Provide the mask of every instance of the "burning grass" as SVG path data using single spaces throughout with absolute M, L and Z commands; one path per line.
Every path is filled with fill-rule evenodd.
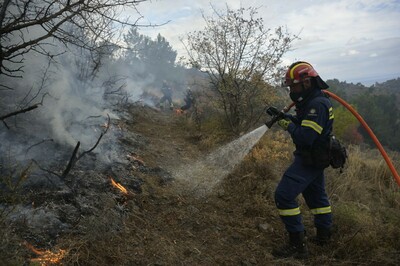
M 111 176 L 110 179 L 111 185 L 119 190 L 120 190 L 121 193 L 125 195 L 128 195 L 128 190 L 123 186 L 119 183 L 115 182 L 113 178 Z
M 102 175 L 88 172 L 82 173 L 81 179 L 70 185 L 79 191 L 79 195 L 60 196 L 67 204 L 64 213 L 73 226 L 69 231 L 59 236 L 50 248 L 37 248 L 38 254 L 22 244 L 24 240 L 13 227 L 5 226 L 0 228 L 1 237 L 0 258 L 8 264 L 20 265 L 27 261 L 33 263 L 43 263 L 32 259 L 44 258 L 46 253 L 61 259 L 59 264 L 70 265 L 305 265 L 397 265 L 400 260 L 400 230 L 398 226 L 400 219 L 400 192 L 376 151 L 362 150 L 357 147 L 349 147 L 350 159 L 342 174 L 332 168 L 327 171 L 327 189 L 332 201 L 335 229 L 332 243 L 325 247 L 320 247 L 310 244 L 310 249 L 313 255 L 309 261 L 275 260 L 270 253 L 272 249 L 286 241 L 284 229 L 276 210 L 273 200 L 274 189 L 283 171 L 290 162 L 293 145 L 289 137 L 280 131 L 269 130 L 239 165 L 216 185 L 212 192 L 203 197 L 197 197 L 192 189 L 186 189 L 190 178 L 168 182 L 160 182 L 159 171 L 149 171 L 158 165 L 175 167 L 181 165 L 190 167 L 190 163 L 204 155 L 188 135 L 194 132 L 185 128 L 179 119 L 187 119 L 182 116 L 171 115 L 172 119 L 167 123 L 168 115 L 155 116 L 152 120 L 136 117 L 145 145 L 128 159 L 131 164 L 121 166 L 123 174 Z M 309 235 L 313 235 L 312 216 L 303 202 L 301 207 Z M 136 176 L 144 180 L 140 192 L 133 190 L 131 176 Z M 394 161 L 399 169 L 398 155 L 393 154 Z M 35 247 L 45 247 L 29 241 Z M 118 172 L 118 167 L 114 165 L 114 172 Z M 4 219 L 2 225 L 8 224 Z
M 25 246 L 34 253 L 37 257 L 35 258 L 31 258 L 30 261 L 36 263 L 37 263 L 42 266 L 60 264 L 62 260 L 65 256 L 66 254 L 66 250 L 60 249 L 54 252 L 49 250 L 40 250 L 34 247 L 30 244 L 27 242 L 25 242 Z

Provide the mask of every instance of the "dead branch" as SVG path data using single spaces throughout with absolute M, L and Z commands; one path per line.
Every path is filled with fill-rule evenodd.
M 61 176 L 62 179 L 65 179 L 69 172 L 75 164 L 78 159 L 77 159 L 76 155 L 78 151 L 80 144 L 79 140 L 77 144 L 75 147 L 70 160 L 66 168 Z
M 55 56 L 57 52 L 51 53 L 47 47 L 52 45 L 52 41 L 49 40 L 55 39 L 66 46 L 72 45 L 93 51 L 98 48 L 96 44 L 113 42 L 111 37 L 122 27 L 127 26 L 136 26 L 143 27 L 147 26 L 156 27 L 164 24 L 156 25 L 158 24 L 139 25 L 139 20 L 143 17 L 136 8 L 141 2 L 145 2 L 148 0 L 99 0 L 93 1 L 75 0 L 67 1 L 63 0 L 45 1 L 13 1 L 7 0 L 1 5 L 0 12 L 0 74 L 12 77 L 21 77 L 22 70 L 19 66 L 23 65 L 25 55 L 31 51 L 34 51 L 50 57 Z M 133 8 L 137 14 L 136 18 L 123 19 L 119 18 L 121 8 Z M 85 34 L 82 36 L 92 36 L 92 38 L 85 38 L 70 31 L 71 28 L 79 30 Z M 40 29 L 35 36 L 29 36 L 31 29 Z M 120 27 L 112 27 L 119 24 Z M 12 64 L 4 63 L 8 62 Z
M 33 105 L 8 114 L 4 115 L 5 116 L 0 116 L 0 121 L 4 122 L 2 123 L 8 128 L 6 129 L 10 129 L 6 122 L 4 120 L 10 117 L 15 116 L 19 114 L 28 112 L 35 109 L 39 107 L 39 105 L 43 105 L 44 97 L 50 94 L 46 93 L 42 95 L 42 98 L 40 102 Z M 36 99 L 36 96 L 35 97 Z
M 34 95 L 31 96 L 31 93 L 33 89 L 33 85 L 31 88 L 26 94 L 24 98 L 20 101 L 20 107 L 22 108 L 27 106 L 31 104 L 35 99 L 39 97 L 40 94 L 45 87 L 45 85 L 48 79 L 48 73 L 50 69 L 52 59 L 50 58 L 48 61 L 48 63 L 41 78 L 41 83 L 37 91 Z M 47 91 L 46 93 L 42 94 L 42 98 L 40 102 L 40 104 L 43 104 L 44 99 L 46 95 L 50 95 L 49 94 Z M 30 97 L 29 101 L 28 98 L 28 97 Z
M 41 170 L 48 173 L 56 176 L 61 177 L 61 175 L 53 171 L 43 168 L 36 160 L 32 159 L 32 162 L 36 164 L 40 170 Z
M 43 171 L 56 176 L 60 178 L 62 178 L 60 177 L 62 176 L 57 173 L 50 170 L 46 169 L 41 166 L 40 165 L 36 160 L 32 159 L 32 162 L 35 163 L 38 168 Z M 53 185 L 56 186 L 56 184 L 46 175 L 45 174 L 46 179 Z
M 88 150 L 83 152 L 78 156 L 76 156 L 78 152 L 80 144 L 79 140 L 74 150 L 70 160 L 66 168 L 61 176 L 62 180 L 63 178 L 64 180 L 70 171 L 74 166 L 82 157 L 91 152 L 97 147 L 100 142 L 102 138 L 107 132 L 110 126 L 110 117 L 108 114 L 108 120 L 107 125 L 104 131 L 101 133 L 94 146 Z
M 36 146 L 37 146 L 45 142 L 50 141 L 55 141 L 52 139 L 45 139 L 37 143 L 32 145 L 27 149 L 27 152 L 28 154 L 29 150 Z
M 100 142 L 102 138 L 107 132 L 110 126 L 110 117 L 108 114 L 108 120 L 107 125 L 106 127 L 97 140 L 94 146 L 88 150 L 77 156 L 80 145 L 80 141 L 78 141 L 78 142 L 74 149 L 70 159 L 65 169 L 61 175 L 55 172 L 48 169 L 42 167 L 37 161 L 33 160 L 32 161 L 43 171 L 56 176 L 64 180 L 75 165 L 82 157 L 91 152 L 97 147 Z M 43 140 L 43 141 L 30 147 L 28 150 L 34 146 L 38 145 L 47 140 Z M 52 184 L 54 184 L 50 179 L 46 177 Z
M 85 155 L 91 152 L 97 147 L 100 142 L 102 138 L 107 132 L 110 126 L 110 117 L 107 113 L 108 119 L 107 125 L 104 130 L 100 135 L 94 146 L 90 149 L 86 151 L 83 152 L 77 159 L 77 161 L 83 157 Z
M 7 123 L 3 120 L 4 121 L 2 121 L 6 128 L 9 129 L 10 129 L 10 128 Z
M 348 240 L 344 242 L 344 244 L 348 244 L 350 242 L 355 238 L 357 234 L 361 232 L 362 228 L 359 228 Z
M 0 121 L 4 122 L 2 123 L 8 128 L 6 129 L 10 129 L 9 127 L 4 120 L 10 117 L 15 116 L 19 114 L 28 112 L 37 108 L 38 108 L 41 103 L 40 103 L 33 105 L 29 107 L 22 109 L 18 111 L 13 112 L 0 117 Z

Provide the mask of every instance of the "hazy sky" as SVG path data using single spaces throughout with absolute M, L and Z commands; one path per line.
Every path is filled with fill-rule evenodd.
M 292 50 L 284 55 L 284 63 L 289 64 L 297 60 L 307 61 L 313 64 L 323 79 L 337 78 L 342 81 L 361 83 L 368 85 L 394 78 L 400 77 L 400 0 L 296 0 L 248 0 L 244 1 L 236 0 L 219 1 L 211 0 L 153 0 L 149 2 L 141 3 L 138 8 L 144 17 L 140 22 L 162 23 L 170 21 L 167 25 L 156 28 L 146 28 L 139 30 L 143 34 L 154 37 L 159 33 L 167 39 L 174 49 L 178 51 L 178 56 L 184 53 L 179 37 L 183 37 L 189 32 L 203 29 L 204 25 L 201 13 L 211 14 L 211 4 L 219 10 L 224 10 L 226 3 L 232 10 L 241 7 L 260 7 L 258 16 L 264 18 L 265 28 L 274 28 L 285 25 L 290 33 L 299 35 L 301 39 L 295 42 Z

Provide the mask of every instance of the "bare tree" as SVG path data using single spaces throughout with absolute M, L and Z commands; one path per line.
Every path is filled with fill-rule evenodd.
M 49 61 L 53 61 L 59 55 L 71 49 L 70 45 L 89 52 L 88 61 L 81 65 L 85 67 L 82 71 L 82 79 L 92 80 L 101 66 L 105 53 L 116 49 L 112 42 L 117 31 L 123 26 L 147 26 L 138 24 L 138 20 L 142 17 L 136 8 L 138 4 L 146 0 L 4 0 L 0 5 L 0 90 L 15 90 L 11 82 L 6 82 L 6 78 L 23 78 L 25 62 L 29 53 L 35 52 L 49 58 Z M 136 12 L 136 18 L 123 20 L 119 19 L 122 8 L 133 8 Z M 29 111 L 35 108 L 17 108 L 17 110 L 9 112 L 1 116 L 1 120 Z
M 289 48 L 296 36 L 288 34 L 283 27 L 279 27 L 274 30 L 264 28 L 263 18 L 256 18 L 257 8 L 231 10 L 227 5 L 225 14 L 220 14 L 215 8 L 213 17 L 206 17 L 203 13 L 203 18 L 206 23 L 204 30 L 189 33 L 187 39 L 183 41 L 189 56 L 189 61 L 191 65 L 207 73 L 211 84 L 211 88 L 215 94 L 213 99 L 219 108 L 222 108 L 228 123 L 233 132 L 237 134 L 248 129 L 258 121 L 261 111 L 257 109 L 268 85 L 267 82 L 271 80 L 276 72 L 283 55 Z
M 124 25 L 137 26 L 138 19 L 141 17 L 138 11 L 138 16 L 134 21 L 118 19 L 119 12 L 122 7 L 126 8 L 131 7 L 136 8 L 137 5 L 146 0 L 4 0 L 0 7 L 0 75 L 7 75 L 13 77 L 21 77 L 23 70 L 24 55 L 31 51 L 50 56 L 55 56 L 48 47 L 56 45 L 52 40 L 56 39 L 67 46 L 70 44 L 82 47 L 89 50 L 97 49 L 99 43 L 108 43 L 116 30 L 112 30 L 113 22 Z M 88 38 L 80 38 L 82 35 L 75 35 L 71 28 L 77 28 L 82 30 Z

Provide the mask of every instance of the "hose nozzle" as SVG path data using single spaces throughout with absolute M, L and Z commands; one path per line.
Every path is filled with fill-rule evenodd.
M 284 110 L 280 111 L 275 107 L 271 106 L 266 109 L 266 113 L 273 117 L 268 121 L 264 124 L 269 128 L 270 128 L 274 125 L 273 124 L 280 120 L 284 118 Z

